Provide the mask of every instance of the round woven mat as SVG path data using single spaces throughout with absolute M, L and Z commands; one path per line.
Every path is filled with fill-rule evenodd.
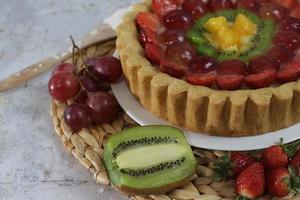
M 138 124 L 129 117 L 125 112 L 121 112 L 115 120 L 109 124 L 103 124 L 84 129 L 78 132 L 74 132 L 64 123 L 63 115 L 66 104 L 72 103 L 72 101 L 64 103 L 53 100 L 52 99 L 50 113 L 53 120 L 55 131 L 60 138 L 66 149 L 75 156 L 78 160 L 87 170 L 91 171 L 97 183 L 108 185 L 110 184 L 109 180 L 102 162 L 103 152 L 103 146 L 110 135 L 114 134 L 122 130 L 122 129 L 134 126 L 138 126 Z M 198 167 L 196 175 L 193 178 L 186 186 L 174 190 L 164 195 L 138 196 L 131 196 L 132 199 L 143 200 L 204 200 L 235 199 L 236 195 L 234 187 L 234 180 L 231 180 L 223 182 L 213 182 L 213 171 L 212 169 L 214 161 L 219 157 L 225 155 L 226 152 L 218 151 L 210 151 L 193 147 L 194 154 L 198 162 Z M 115 40 L 110 40 L 89 47 L 81 51 L 88 57 L 96 57 L 113 53 L 115 49 Z M 84 61 L 82 56 L 76 55 L 74 61 L 75 61 L 78 72 L 83 66 Z M 280 199 L 266 195 L 258 199 L 261 199 L 259 200 Z M 72 62 L 72 58 L 69 58 L 63 62 Z M 298 197 L 293 197 L 293 199 L 300 200 L 300 196 Z M 250 152 L 256 154 L 260 152 Z

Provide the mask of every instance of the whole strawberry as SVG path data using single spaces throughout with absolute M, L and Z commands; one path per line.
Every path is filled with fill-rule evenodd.
M 263 194 L 265 189 L 265 184 L 264 169 L 262 164 L 258 162 L 256 162 L 241 172 L 238 176 L 236 180 L 236 191 L 240 196 L 251 199 L 257 198 Z
M 300 150 L 299 150 L 292 159 L 290 163 L 294 168 L 298 174 L 300 171 Z
M 288 156 L 283 147 L 279 145 L 274 145 L 264 150 L 261 157 L 261 161 L 263 164 L 265 168 L 265 169 L 270 170 L 281 167 L 287 167 L 288 163 Z
M 292 168 L 286 169 L 288 168 L 276 168 L 266 174 L 266 185 L 268 193 L 274 196 L 283 197 L 295 194 L 299 188 L 300 184 L 300 180 L 293 169 Z
M 215 177 L 217 181 L 225 180 L 230 177 L 236 176 L 242 171 L 251 165 L 255 162 L 254 160 L 249 154 L 241 152 L 232 152 L 230 153 L 232 154 L 221 157 L 214 163 L 214 167 Z

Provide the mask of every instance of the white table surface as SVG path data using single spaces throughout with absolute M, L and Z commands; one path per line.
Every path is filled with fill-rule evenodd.
M 91 200 L 100 199 L 107 200 L 114 199 L 118 200 L 127 199 L 109 187 L 104 187 L 96 184 L 91 174 L 80 165 L 75 158 L 64 149 L 59 138 L 55 135 L 49 113 L 49 96 L 47 92 L 47 83 L 50 76 L 49 72 L 32 80 L 25 85 L 11 91 L 0 93 L 0 200 Z M 68 37 L 71 33 L 78 40 L 108 16 L 118 9 L 129 5 L 138 0 L 12 0 L 8 1 L 0 0 L 0 79 L 28 65 L 36 62 L 43 58 L 53 55 L 66 49 L 70 44 Z

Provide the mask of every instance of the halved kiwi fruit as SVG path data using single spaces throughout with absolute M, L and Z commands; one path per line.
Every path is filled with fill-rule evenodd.
M 104 161 L 111 183 L 120 190 L 129 194 L 137 195 L 158 194 L 164 193 L 175 188 L 185 184 L 195 172 L 197 164 L 191 149 L 182 131 L 172 127 L 156 125 L 151 126 L 137 127 L 126 129 L 119 133 L 110 137 L 107 142 L 104 149 Z
M 260 19 L 256 14 L 246 10 L 241 9 L 233 10 L 229 9 L 229 10 L 220 11 L 216 13 L 210 13 L 204 16 L 197 21 L 192 30 L 188 32 L 187 36 L 190 42 L 194 45 L 196 49 L 199 54 L 209 56 L 214 58 L 219 61 L 222 61 L 230 59 L 239 59 L 245 62 L 247 62 L 252 58 L 258 55 L 265 53 L 268 49 L 272 41 L 273 34 L 275 29 L 275 25 L 272 20 L 264 19 Z M 247 48 L 241 51 L 224 51 L 210 44 L 210 42 L 202 35 L 207 31 L 204 29 L 204 25 L 210 18 L 218 16 L 223 16 L 229 21 L 233 22 L 238 14 L 242 14 L 248 17 L 251 21 L 257 25 L 257 33 L 251 37 L 249 42 Z

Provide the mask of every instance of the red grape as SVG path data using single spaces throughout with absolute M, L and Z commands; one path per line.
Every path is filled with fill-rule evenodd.
M 94 92 L 99 90 L 98 83 L 93 77 L 86 72 L 82 75 L 78 77 L 80 78 L 78 78 L 82 85 L 85 89 L 86 91 L 90 92 Z
M 72 73 L 64 72 L 66 73 L 59 73 L 53 76 L 52 77 L 49 81 L 48 85 L 48 89 L 51 96 L 55 99 L 61 101 L 66 101 L 73 97 L 75 97 L 78 91 L 79 87 L 78 81 Z
M 78 104 L 71 104 L 65 108 L 64 115 L 64 119 L 66 124 L 74 131 L 76 131 L 89 126 L 90 122 L 87 111 L 86 110 L 84 105 Z
M 189 29 L 193 26 L 194 22 L 191 14 L 183 10 L 182 10 L 176 9 L 178 10 L 173 10 L 164 15 L 163 20 L 164 25 L 169 29 L 178 29 L 187 31 Z
M 281 22 L 280 27 L 280 28 L 284 30 L 291 31 L 295 32 L 300 33 L 300 19 L 292 17 L 288 17 L 286 18 Z
M 218 75 L 219 74 L 231 74 L 242 75 L 246 75 L 247 67 L 247 65 L 243 62 L 239 60 L 233 59 L 231 60 L 227 60 L 220 63 L 219 64 L 217 68 Z
M 258 0 L 239 0 L 237 3 L 237 8 L 245 9 L 253 12 L 257 12 L 260 7 L 260 4 Z
M 213 12 L 215 12 L 219 10 L 232 9 L 234 7 L 232 2 L 230 1 L 232 0 L 209 0 L 208 3 L 208 8 Z
M 281 31 L 276 33 L 273 39 L 274 44 L 278 45 L 279 46 L 283 46 L 292 51 L 298 49 L 300 46 L 300 35 L 294 32 L 290 31 Z
M 213 58 L 204 56 L 198 56 L 193 60 L 189 66 L 189 72 L 196 74 L 199 73 L 201 74 L 208 73 L 216 69 L 217 65 L 216 61 Z
M 87 92 L 85 90 L 81 90 L 74 98 L 74 101 L 77 103 L 81 104 L 85 104 L 85 103 L 87 99 Z
M 261 55 L 261 56 L 256 57 L 250 60 L 248 67 L 249 73 L 251 74 L 255 74 L 264 71 L 268 69 L 273 69 L 278 70 L 280 66 L 279 65 L 275 60 L 265 55 Z
M 118 105 L 116 100 L 114 96 L 105 92 L 103 92 L 99 91 L 99 92 L 92 93 L 88 93 L 88 99 L 86 100 L 86 104 L 89 117 L 95 122 L 98 123 L 107 123 L 113 120 L 117 114 L 118 110 Z
M 166 30 L 159 35 L 159 38 L 162 43 L 166 45 L 170 45 L 178 42 L 184 42 L 186 40 L 185 33 L 182 31 L 180 30 L 168 29 Z
M 120 62 L 118 59 L 111 56 L 104 56 L 100 58 L 89 59 L 85 62 L 88 67 L 89 72 L 101 81 L 111 83 L 115 83 L 121 78 L 122 74 L 122 67 Z
M 69 63 L 63 63 L 58 65 L 54 68 L 54 69 L 52 73 L 52 75 L 59 74 L 57 73 L 69 72 L 73 72 L 75 70 L 75 66 L 73 64 Z
M 174 77 L 180 78 L 184 75 L 187 69 L 189 63 L 193 60 L 196 55 L 196 52 L 190 44 L 185 42 L 180 42 L 182 43 L 176 43 L 168 46 L 163 55 L 162 58 L 160 65 L 160 70 Z
M 261 6 L 258 12 L 260 17 L 264 18 L 268 18 L 272 19 L 276 22 L 279 22 L 285 18 L 287 14 L 287 9 L 279 4 L 275 3 L 263 3 L 265 4 L 261 4 Z
M 205 4 L 203 0 L 185 0 L 185 1 L 182 6 L 183 9 L 192 14 L 194 20 L 196 20 L 203 16 L 207 11 L 207 7 L 206 2 Z
M 274 46 L 268 51 L 267 55 L 276 60 L 279 64 L 283 64 L 291 60 L 295 55 L 296 54 L 292 51 L 282 46 Z

